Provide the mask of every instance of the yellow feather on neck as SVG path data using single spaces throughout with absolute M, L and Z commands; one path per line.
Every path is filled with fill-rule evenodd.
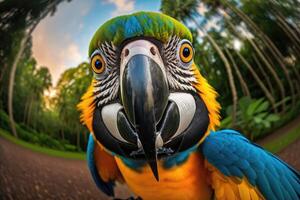
M 216 99 L 218 95 L 216 91 L 214 89 L 200 73 L 195 64 L 192 65 L 192 70 L 196 79 L 196 81 L 193 85 L 197 92 L 204 102 L 207 108 L 209 115 L 210 122 L 206 133 L 205 134 L 199 142 L 199 144 L 203 142 L 204 140 L 209 134 L 211 130 L 214 131 L 220 124 L 220 114 L 219 114 L 221 107 L 219 103 L 218 103 Z
M 95 81 L 94 79 L 91 84 L 85 94 L 82 96 L 81 101 L 77 106 L 78 110 L 81 111 L 80 122 L 81 120 L 82 124 L 86 125 L 90 132 L 93 132 L 92 126 L 93 116 L 94 111 L 95 107 L 94 89 L 93 85 Z

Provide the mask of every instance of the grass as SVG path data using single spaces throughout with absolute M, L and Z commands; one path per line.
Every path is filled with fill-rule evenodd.
M 16 138 L 9 134 L 10 133 L 2 129 L 0 129 L 0 136 L 16 144 L 29 149 L 33 151 L 38 152 L 52 156 L 64 158 L 69 159 L 75 159 L 84 160 L 86 159 L 84 153 L 80 153 L 63 151 L 56 150 L 45 147 L 40 146 L 35 144 L 32 144 Z
M 287 133 L 284 133 L 280 136 L 265 144 L 264 147 L 264 148 L 273 153 L 277 153 L 282 150 L 290 144 L 294 142 L 295 141 L 300 138 L 300 123 L 298 126 Z

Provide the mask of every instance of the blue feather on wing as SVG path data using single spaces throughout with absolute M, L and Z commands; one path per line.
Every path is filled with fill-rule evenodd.
M 232 130 L 221 130 L 223 131 L 211 132 L 200 147 L 200 149 L 207 161 L 215 167 L 225 175 L 241 178 L 246 177 L 251 185 L 256 186 L 267 200 L 288 199 L 300 199 L 300 177 L 298 172 L 287 164 L 274 155 L 268 152 L 259 146 L 251 142 L 240 134 L 239 132 Z
M 114 196 L 114 191 L 113 186 L 114 188 L 114 183 L 110 181 L 111 182 L 104 182 L 101 178 L 98 172 L 97 168 L 95 164 L 94 153 L 95 146 L 95 142 L 93 138 L 92 134 L 90 134 L 88 142 L 87 151 L 87 160 L 89 169 L 93 179 L 99 189 L 109 196 Z

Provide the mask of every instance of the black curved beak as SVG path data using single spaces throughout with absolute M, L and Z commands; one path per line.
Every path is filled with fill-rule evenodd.
M 169 91 L 166 79 L 162 70 L 158 64 L 152 59 L 146 55 L 138 54 L 130 58 L 124 69 L 121 85 L 121 97 L 125 112 L 129 120 L 134 128 L 140 142 L 146 158 L 156 179 L 159 180 L 157 165 L 157 149 L 156 145 L 157 125 L 161 119 L 168 102 Z

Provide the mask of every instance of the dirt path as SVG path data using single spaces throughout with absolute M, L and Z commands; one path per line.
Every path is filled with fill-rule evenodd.
M 29 199 L 78 199 L 82 200 L 87 199 L 109 199 L 105 195 L 100 192 L 94 183 L 89 173 L 86 162 L 81 160 L 74 160 L 52 157 L 32 151 L 28 149 L 18 146 L 0 137 L 0 199 L 20 199 L 24 200 Z M 124 197 L 125 189 L 116 192 Z
M 299 139 L 293 143 L 286 148 L 284 149 L 277 155 L 281 156 L 279 157 L 286 161 L 295 169 L 299 172 L 300 170 L 300 139 Z
M 38 153 L 32 151 L 16 145 L 0 137 L 0 199 L 67 199 L 109 199 L 97 189 L 89 174 L 86 162 L 79 160 L 71 160 L 53 157 Z M 299 170 L 300 166 L 299 154 L 300 150 L 300 139 L 278 154 L 282 159 L 289 163 L 295 168 Z M 116 194 L 126 198 L 126 192 L 125 188 L 118 188 Z

